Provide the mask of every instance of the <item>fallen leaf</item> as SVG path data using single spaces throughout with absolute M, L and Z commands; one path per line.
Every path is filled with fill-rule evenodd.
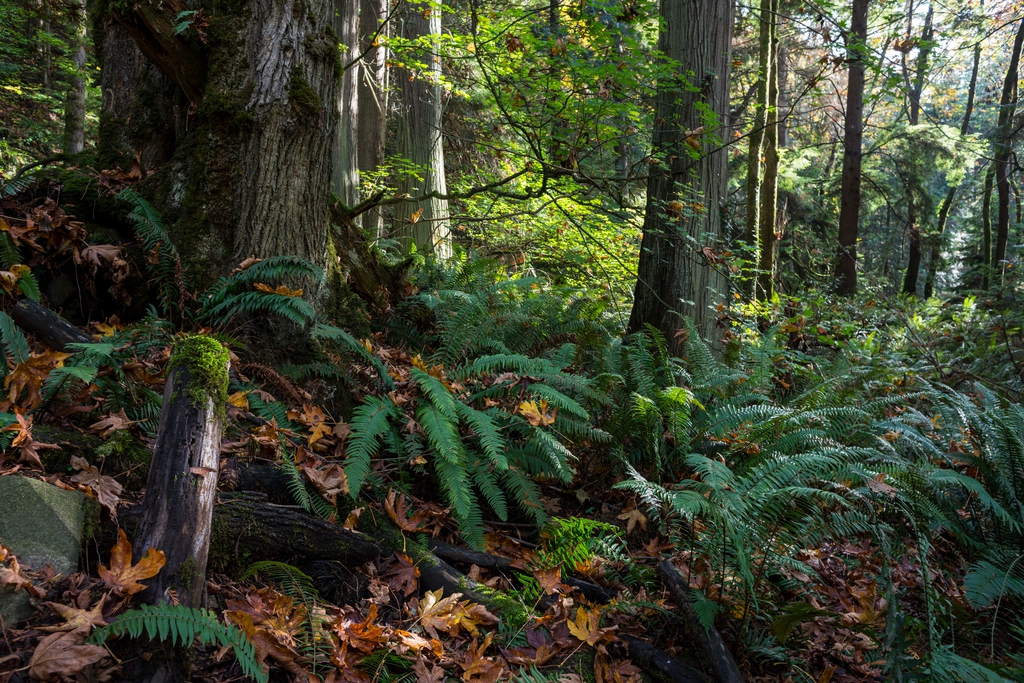
M 402 553 L 395 553 L 394 559 L 388 570 L 384 573 L 383 578 L 387 579 L 389 587 L 397 593 L 401 593 L 407 598 L 418 589 L 418 580 L 421 572 L 409 556 Z
M 518 411 L 531 425 L 536 427 L 547 426 L 553 423 L 557 416 L 557 408 L 550 412 L 547 412 L 548 404 L 546 400 L 540 400 L 539 402 L 529 401 L 522 402 L 518 407 Z
M 32 679 L 49 683 L 78 677 L 86 668 L 98 663 L 109 656 L 107 650 L 101 646 L 82 644 L 90 627 L 84 625 L 72 631 L 55 633 L 43 638 L 38 644 L 29 662 L 29 675 Z M 93 680 L 91 676 L 84 680 Z
M 119 501 L 119 497 L 123 486 L 113 478 L 100 473 L 98 469 L 83 458 L 73 456 L 70 461 L 73 468 L 81 472 L 72 477 L 71 481 L 88 487 L 95 495 L 99 503 L 109 511 L 112 519 L 116 519 L 117 515 L 116 509 Z
M 561 580 L 561 565 L 552 569 L 540 570 L 534 570 L 533 575 L 546 595 L 553 595 L 561 592 L 563 588 Z
M 102 612 L 107 596 L 103 595 L 95 606 L 88 610 L 80 609 L 72 606 L 51 602 L 46 603 L 53 612 L 65 620 L 63 624 L 52 626 L 44 626 L 36 627 L 42 631 L 49 632 L 72 631 L 86 626 L 88 632 L 94 626 L 102 626 L 107 625 L 102 616 Z
M 272 288 L 271 286 L 261 283 L 254 283 L 253 287 L 258 291 L 290 297 L 301 297 L 304 293 L 304 289 L 290 290 L 286 285 L 281 285 L 276 288 Z
M 603 629 L 599 627 L 600 615 L 599 610 L 587 611 L 582 607 L 578 607 L 575 620 L 567 620 L 566 625 L 571 635 L 577 639 L 592 646 L 603 640 L 609 640 L 613 638 L 611 633 L 616 627 Z
M 131 595 L 145 590 L 146 586 L 137 581 L 155 577 L 166 563 L 164 551 L 149 548 L 138 564 L 132 566 L 132 546 L 127 539 L 123 529 L 118 529 L 119 538 L 111 553 L 110 569 L 100 564 L 98 572 L 105 584 L 112 588 L 117 595 Z
M 623 513 L 617 516 L 617 519 L 622 520 L 627 522 L 627 533 L 631 533 L 638 524 L 642 530 L 646 530 L 647 519 L 637 508 L 633 507 L 624 511 Z

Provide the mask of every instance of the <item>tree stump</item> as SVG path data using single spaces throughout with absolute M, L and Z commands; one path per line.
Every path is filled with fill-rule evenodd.
M 170 370 L 165 387 L 161 417 L 143 504 L 143 514 L 134 547 L 137 562 L 149 547 L 163 551 L 166 557 L 165 567 L 149 584 L 141 598 L 152 604 L 170 602 L 171 590 L 182 605 L 201 608 L 205 594 L 205 575 L 211 532 L 211 522 L 217 485 L 219 454 L 227 391 L 229 358 L 227 350 L 217 341 L 205 336 L 193 336 L 178 342 L 170 362 Z

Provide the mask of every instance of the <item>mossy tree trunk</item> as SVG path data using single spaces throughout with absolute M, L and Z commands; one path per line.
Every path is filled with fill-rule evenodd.
M 336 127 L 332 164 L 332 190 L 337 197 L 350 207 L 358 203 L 360 195 L 359 156 L 357 131 L 359 118 L 358 82 L 360 77 L 360 65 L 352 62 L 360 52 L 359 39 L 359 4 L 353 0 L 335 0 L 333 10 L 334 29 L 344 49 L 342 58 L 345 65 L 350 65 L 343 73 L 337 104 L 339 119 L 343 124 Z
M 337 36 L 332 27 L 332 0 L 232 0 L 202 7 L 185 6 L 178 0 L 143 0 L 123 12 L 106 5 L 99 20 L 108 28 L 103 44 L 104 105 L 101 117 L 101 150 L 110 155 L 132 155 L 142 147 L 143 166 L 164 164 L 145 186 L 164 214 L 188 268 L 200 280 L 224 274 L 247 256 L 297 255 L 323 266 L 326 252 L 332 145 L 335 135 L 341 67 Z M 183 31 L 175 31 L 180 11 L 201 9 L 204 14 Z M 158 153 L 147 151 L 147 129 L 165 140 Z M 138 50 L 126 49 L 125 32 L 131 37 Z

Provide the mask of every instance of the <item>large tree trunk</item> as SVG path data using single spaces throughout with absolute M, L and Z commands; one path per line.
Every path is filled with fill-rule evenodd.
M 359 47 L 365 54 L 360 67 L 360 76 L 358 80 L 358 160 L 360 175 L 377 171 L 384 161 L 384 142 L 389 92 L 388 84 L 387 49 L 380 44 L 388 34 L 391 22 L 385 22 L 388 7 L 386 0 L 361 0 L 359 30 Z M 375 208 L 362 215 L 362 226 L 372 237 L 382 237 L 384 232 L 383 215 L 379 208 Z
M 759 58 L 753 121 L 749 136 L 746 187 L 746 236 L 749 243 L 754 246 L 754 263 L 758 264 L 760 247 L 759 238 L 759 221 L 761 206 L 761 197 L 762 167 L 764 152 L 766 122 L 769 106 L 769 83 L 774 65 L 772 54 L 771 34 L 774 17 L 772 10 L 773 0 L 761 0 L 759 11 Z M 756 282 L 754 295 L 756 299 Z
M 70 43 L 74 48 L 71 58 L 75 68 L 71 76 L 66 100 L 64 142 L 64 152 L 68 154 L 76 154 L 84 150 L 85 142 L 86 75 L 87 12 L 85 0 L 77 0 L 76 15 Z
M 909 237 L 909 257 L 903 285 L 903 294 L 916 295 L 922 250 L 922 231 L 917 208 L 918 201 L 914 194 L 914 187 L 908 187 L 908 206 L 907 229 Z M 910 94 L 909 124 L 916 127 L 919 123 L 922 93 L 927 72 L 933 34 L 932 26 L 933 8 L 930 4 L 922 30 L 920 46 L 917 58 L 916 71 Z
M 333 17 L 335 30 L 341 43 L 345 48 L 342 55 L 343 64 L 349 67 L 343 73 L 337 108 L 341 124 L 337 128 L 332 157 L 332 190 L 337 197 L 350 207 L 358 203 L 360 197 L 359 180 L 358 126 L 359 116 L 358 84 L 360 77 L 360 65 L 352 62 L 360 53 L 359 36 L 359 4 L 353 0 L 335 0 Z
M 1009 160 L 1011 152 L 1013 132 L 1012 123 L 1017 101 L 1018 69 L 1024 38 L 1024 19 L 1022 19 L 1016 35 L 1002 89 L 996 134 L 994 154 L 995 178 L 998 196 L 996 241 L 991 263 L 992 270 L 1000 268 L 1005 257 L 1009 229 L 1010 173 Z
M 667 57 L 679 63 L 679 73 L 697 74 L 698 81 L 688 84 L 675 77 L 659 83 L 653 142 L 655 159 L 651 165 L 638 275 L 629 327 L 633 333 L 650 323 L 664 334 L 673 353 L 679 353 L 684 341 L 682 316 L 690 316 L 702 337 L 715 340 L 716 306 L 725 302 L 728 282 L 716 252 L 723 235 L 722 207 L 726 197 L 727 155 L 713 140 L 715 135 L 726 137 L 721 131 L 696 132 L 706 123 L 705 107 L 723 121 L 728 117 L 731 46 L 734 10 L 732 0 L 663 0 L 659 46 Z M 694 151 L 688 139 L 700 149 Z
M 447 194 L 443 147 L 442 115 L 441 57 L 434 42 L 431 47 L 405 56 L 405 63 L 420 61 L 424 68 L 404 68 L 396 70 L 395 86 L 398 91 L 399 109 L 396 121 L 395 154 L 412 163 L 421 179 L 405 174 L 398 184 L 398 192 L 412 197 Z M 434 254 L 439 258 L 447 258 L 451 252 L 448 200 L 433 196 L 420 200 L 394 205 L 394 231 L 406 252 L 414 246 L 417 251 Z M 407 40 L 426 39 L 436 41 L 441 31 L 441 12 L 424 3 L 409 2 L 399 17 L 400 35 Z
M 924 289 L 924 295 L 927 299 L 932 296 L 938 269 L 941 260 L 942 240 L 952 204 L 959 186 L 951 186 L 940 208 L 935 236 L 931 248 L 929 260 L 929 266 Z M 968 135 L 974 105 L 981 53 L 981 41 L 975 45 L 972 69 L 965 112 L 961 124 L 960 132 L 962 136 Z
M 864 92 L 865 72 L 864 60 L 867 52 L 867 17 L 869 0 L 853 0 L 851 28 L 847 41 L 847 49 L 849 66 L 844 139 L 844 152 L 841 187 L 839 227 L 839 246 L 836 270 L 836 292 L 842 295 L 854 295 L 857 290 L 857 259 L 856 246 L 860 211 Z
M 131 5 L 131 15 L 111 14 L 126 28 L 143 54 L 180 89 L 167 97 L 184 95 L 190 104 L 183 124 L 174 125 L 173 156 L 148 185 L 164 200 L 160 203 L 186 264 L 199 279 L 217 277 L 248 256 L 296 255 L 321 265 L 325 263 L 332 145 L 337 117 L 337 91 L 341 73 L 338 40 L 331 26 L 331 0 L 249 0 L 208 10 L 209 25 L 175 33 L 172 26 L 183 6 L 174 0 L 156 4 L 145 2 Z M 148 69 L 136 62 L 123 68 L 126 81 L 119 98 L 159 119 L 166 116 L 163 108 L 143 105 L 134 85 Z M 104 68 L 122 58 L 104 45 Z M 100 131 L 117 138 L 110 124 Z

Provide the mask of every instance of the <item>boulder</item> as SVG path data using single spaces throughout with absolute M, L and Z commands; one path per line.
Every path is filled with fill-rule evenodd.
M 78 491 L 67 491 L 38 480 L 17 476 L 0 477 L 0 541 L 14 553 L 22 567 L 38 570 L 48 563 L 59 574 L 66 575 L 77 571 L 85 517 L 86 494 Z M 26 592 L 3 589 L 0 593 L 0 613 L 8 629 L 28 617 L 32 611 Z

